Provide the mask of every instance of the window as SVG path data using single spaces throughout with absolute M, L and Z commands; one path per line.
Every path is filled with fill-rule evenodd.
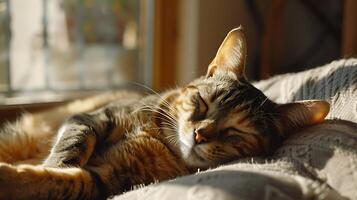
M 152 75 L 152 54 L 153 0 L 148 1 L 134 0 L 33 0 L 29 1 L 17 0 L 0 0 L 0 104 L 10 104 L 19 99 L 23 101 L 44 101 L 54 99 L 79 91 L 93 91 L 123 87 L 127 86 L 134 82 L 150 86 Z

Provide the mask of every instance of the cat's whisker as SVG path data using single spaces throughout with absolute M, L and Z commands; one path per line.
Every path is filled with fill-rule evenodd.
M 176 130 L 172 128 L 164 127 L 160 127 L 162 128 L 153 128 L 150 130 L 167 130 L 174 131 L 175 133 Z
M 138 82 L 133 82 L 131 83 L 142 87 L 148 90 L 157 95 L 160 99 L 161 101 L 162 99 L 163 104 L 167 106 L 167 108 L 171 110 L 172 111 L 174 111 L 172 107 L 162 95 L 151 88 L 143 84 L 137 83 Z
M 173 108 L 172 105 L 168 104 L 170 103 L 165 100 L 166 103 L 162 105 L 165 106 L 167 106 L 165 107 L 171 111 L 171 112 L 175 112 L 174 106 Z
M 166 118 L 168 121 L 169 122 L 175 123 L 177 120 L 174 118 L 165 114 L 166 113 L 161 113 L 161 114 L 163 118 L 160 119 L 164 120 Z
M 161 96 L 159 96 L 161 101 L 162 101 L 162 104 L 161 105 L 168 109 L 172 112 L 175 112 L 175 109 L 171 106 L 173 105 L 169 105 L 171 104 Z M 160 103 L 159 105 L 155 105 L 158 107 L 160 107 Z
M 167 141 L 171 143 L 176 146 L 177 144 L 178 146 L 179 142 L 176 136 L 174 135 L 168 135 L 164 138 L 168 140 Z
M 161 112 L 157 110 L 147 109 L 142 109 L 143 111 L 147 110 L 145 111 L 149 111 L 157 113 L 163 116 L 163 117 L 167 117 L 165 118 L 160 117 L 162 118 L 160 118 L 156 116 L 153 117 L 157 118 L 162 119 L 162 120 L 167 119 L 170 121 L 174 122 L 177 120 L 175 119 L 174 118 L 170 116 L 165 113 Z
M 162 120 L 161 124 L 170 126 L 172 128 L 177 129 L 177 125 L 172 122 L 164 120 L 166 119 L 164 118 L 156 117 L 154 118 L 161 119 Z
M 161 108 L 156 108 L 158 109 L 165 113 L 166 114 L 170 116 L 174 119 L 176 119 L 176 115 L 175 117 L 172 113 L 168 112 L 165 110 Z
M 165 110 L 161 109 L 157 109 L 150 107 L 143 107 L 141 108 L 135 112 L 140 111 L 148 111 L 155 112 L 159 114 L 164 115 L 167 117 L 173 119 L 171 120 L 176 120 L 176 117 L 171 114 L 167 113 Z
M 162 122 L 162 124 L 171 126 L 171 128 L 177 129 L 177 125 L 175 124 L 164 122 Z
M 154 93 L 155 94 L 159 95 L 160 94 L 148 86 L 137 82 L 130 82 L 128 83 L 133 84 L 144 88 Z
M 143 107 L 139 108 L 139 110 L 145 108 L 153 109 L 157 110 L 155 109 L 162 111 L 167 114 L 171 116 L 173 118 L 175 118 L 174 114 L 173 116 L 172 113 L 168 112 L 165 110 L 155 105 L 150 105 L 152 106 L 148 105 L 144 105 Z
M 154 116 L 154 118 L 161 119 L 162 120 L 162 124 L 170 125 L 171 127 L 176 129 L 177 127 L 177 125 L 173 122 L 176 122 L 171 120 L 167 121 L 167 118 L 160 117 L 158 116 Z

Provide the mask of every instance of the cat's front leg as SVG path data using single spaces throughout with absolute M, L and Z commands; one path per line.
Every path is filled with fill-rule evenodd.
M 16 166 L 3 163 L 0 163 L 0 200 L 23 199 L 97 199 L 99 196 L 99 192 L 89 172 L 80 168 L 67 168 L 63 169 L 59 168 L 47 168 L 42 166 L 24 165 L 20 165 Z
M 57 139 L 49 155 L 43 164 L 45 166 L 54 167 L 83 166 L 86 164 L 94 149 L 97 143 L 101 141 L 110 128 L 111 118 L 108 113 L 104 110 L 100 110 L 91 114 L 84 113 L 75 115 L 70 118 L 63 124 L 58 133 Z
M 90 113 L 83 113 L 75 115 L 68 119 L 66 123 L 63 124 L 59 131 L 57 139 L 49 155 L 43 164 L 43 166 L 56 167 L 68 167 L 70 166 L 83 167 L 87 162 L 97 145 L 107 143 L 104 141 L 111 137 L 113 129 L 117 130 L 114 138 L 120 139 L 124 137 L 126 130 L 130 129 L 130 115 L 127 114 L 130 112 L 130 107 L 118 105 L 109 106 Z

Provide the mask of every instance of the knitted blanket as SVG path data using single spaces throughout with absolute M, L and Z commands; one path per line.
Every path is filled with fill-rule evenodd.
M 250 199 L 265 200 L 286 199 L 290 200 L 297 199 L 357 199 L 357 63 L 357 59 L 350 59 L 336 61 L 321 67 L 299 73 L 280 75 L 254 84 L 272 99 L 281 103 L 307 99 L 325 99 L 331 103 L 331 110 L 325 123 L 302 130 L 296 133 L 284 143 L 271 158 L 250 158 L 237 161 L 233 163 L 193 175 L 149 186 L 115 197 L 116 200 L 151 199 L 189 200 Z
M 255 86 L 263 91 L 270 98 L 276 102 L 283 103 L 300 100 L 311 99 L 326 99 L 331 105 L 331 109 L 327 119 L 334 119 L 334 118 L 347 120 L 357 123 L 357 59 L 348 59 L 346 60 L 338 60 L 324 66 L 313 69 L 295 74 L 285 74 L 255 83 Z

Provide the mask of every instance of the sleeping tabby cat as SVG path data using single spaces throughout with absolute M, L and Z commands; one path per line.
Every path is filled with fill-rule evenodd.
M 145 96 L 131 92 L 122 92 L 107 94 L 76 102 L 38 114 L 26 114 L 15 123 L 6 125 L 0 133 L 0 199 L 103 199 L 130 189 L 136 185 L 165 180 L 195 172 L 198 168 L 207 169 L 243 157 L 267 154 L 275 149 L 289 133 L 298 128 L 322 122 L 329 110 L 329 104 L 323 101 L 315 100 L 285 104 L 277 104 L 268 99 L 264 94 L 249 83 L 244 76 L 244 70 L 246 54 L 246 42 L 241 28 L 237 28 L 228 33 L 208 69 L 206 76 L 195 80 L 186 86 L 162 93 Z

